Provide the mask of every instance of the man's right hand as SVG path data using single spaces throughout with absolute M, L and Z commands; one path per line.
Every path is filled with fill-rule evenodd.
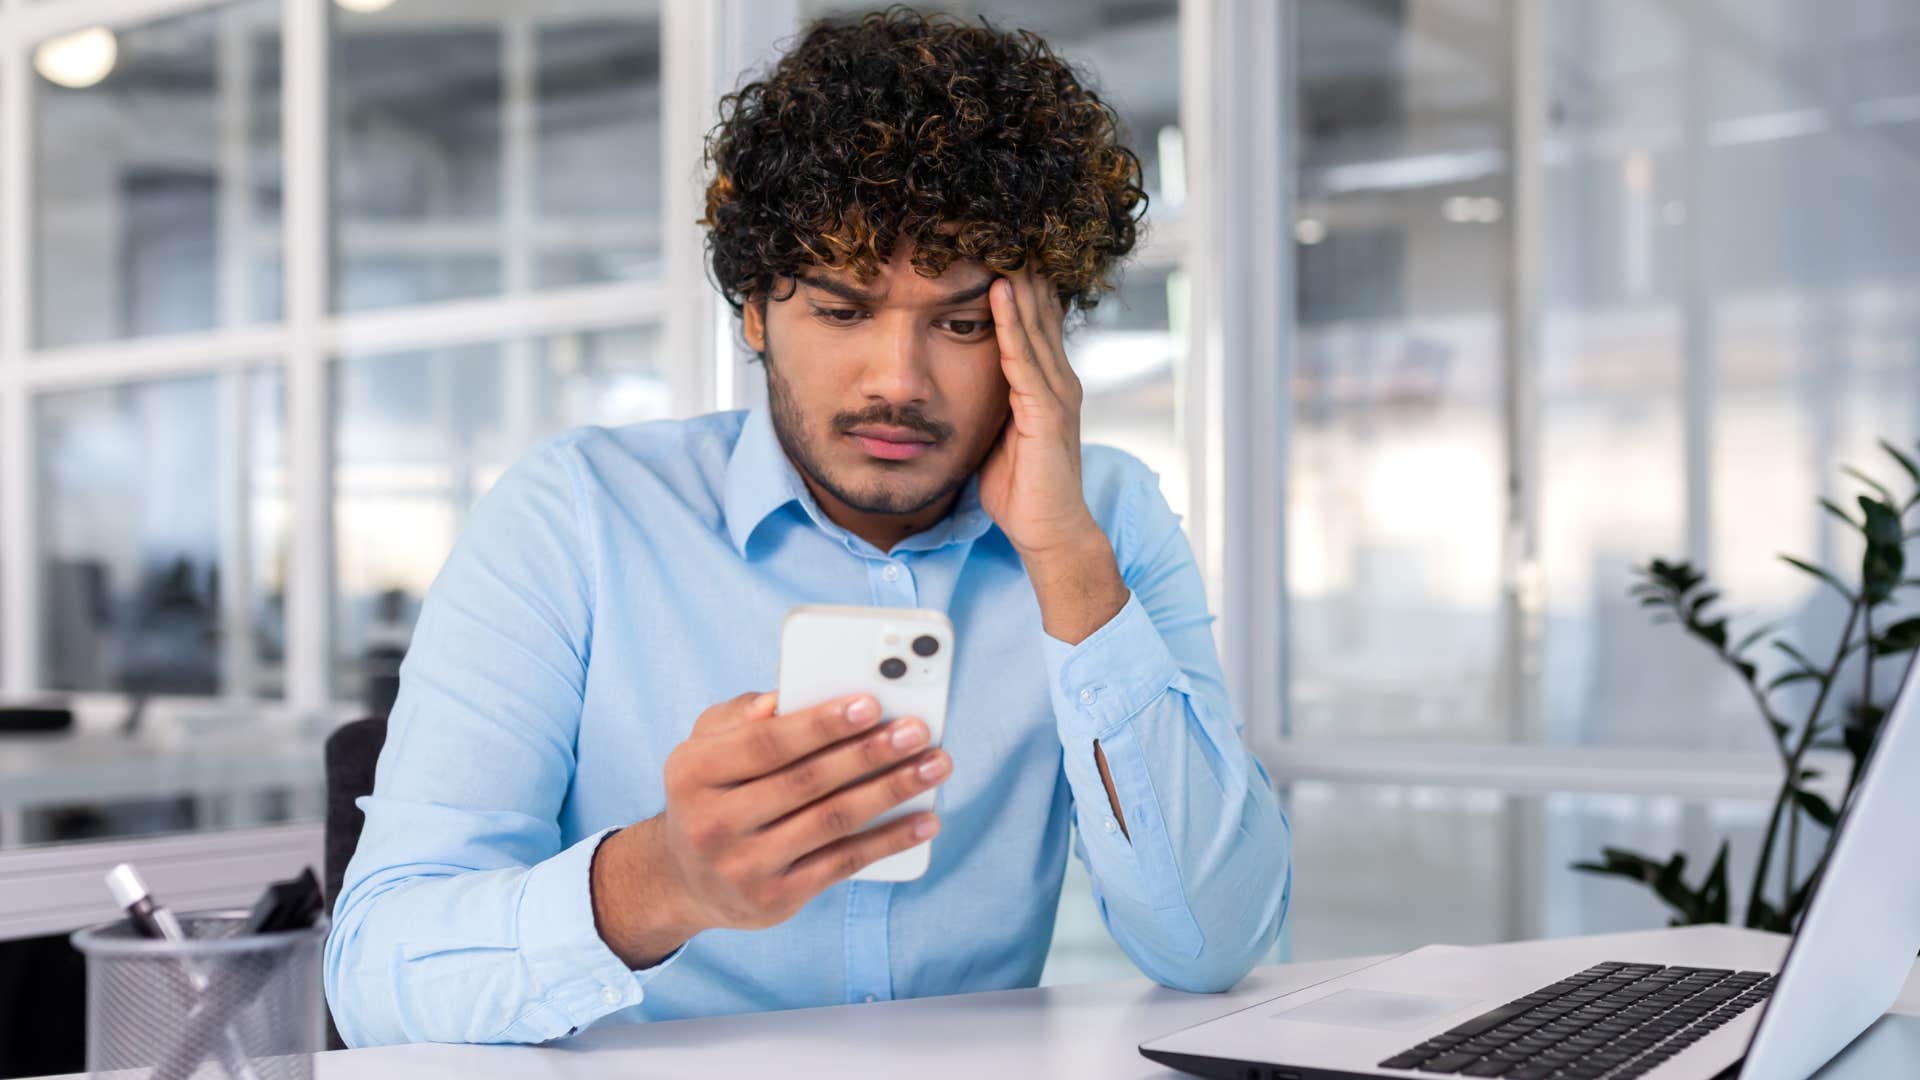
M 928 729 L 918 718 L 902 718 L 878 730 L 879 706 L 869 694 L 850 697 L 776 716 L 774 694 L 746 694 L 708 709 L 665 763 L 666 810 L 607 838 L 596 852 L 591 871 L 592 904 L 600 935 L 631 968 L 650 967 L 703 929 L 758 929 L 784 922 L 820 892 L 882 858 L 923 843 L 939 831 L 932 812 L 915 813 L 873 829 L 864 827 L 882 813 L 946 780 L 951 762 L 941 750 L 927 750 Z

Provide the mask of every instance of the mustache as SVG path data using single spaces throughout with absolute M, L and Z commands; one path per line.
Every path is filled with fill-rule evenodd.
M 863 410 L 837 413 L 830 422 L 838 433 L 845 434 L 855 427 L 867 424 L 881 424 L 915 430 L 938 440 L 944 440 L 953 434 L 954 427 L 934 420 L 915 410 L 897 410 L 884 404 L 879 404 Z

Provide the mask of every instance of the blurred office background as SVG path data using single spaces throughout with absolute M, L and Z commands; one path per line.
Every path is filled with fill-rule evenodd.
M 1727 834 L 1750 859 L 1778 776 L 1767 733 L 1709 655 L 1648 620 L 1626 595 L 1632 565 L 1658 553 L 1706 563 L 1741 612 L 1811 636 L 1834 631 L 1842 612 L 1774 556 L 1855 557 L 1815 497 L 1848 497 L 1842 463 L 1876 464 L 1875 438 L 1912 443 L 1920 425 L 1920 7 L 1902 0 L 1045 0 L 924 4 L 1036 30 L 1085 69 L 1123 117 L 1152 195 L 1145 241 L 1120 290 L 1070 342 L 1088 392 L 1087 439 L 1123 446 L 1152 464 L 1201 552 L 1249 738 L 1284 788 L 1298 847 L 1287 955 L 1304 958 L 1663 924 L 1665 913 L 1641 890 L 1567 871 L 1606 842 L 1707 856 Z M 96 871 L 131 852 L 216 900 L 318 854 L 322 737 L 371 707 L 472 501 L 536 438 L 576 424 L 617 424 L 750 404 L 758 387 L 701 265 L 699 147 L 719 95 L 809 19 L 867 7 L 825 0 L 0 0 L 0 701 L 65 700 L 77 717 L 66 732 L 0 735 L 0 939 L 57 933 L 104 908 Z M 1048 980 L 1126 975 L 1074 866 Z

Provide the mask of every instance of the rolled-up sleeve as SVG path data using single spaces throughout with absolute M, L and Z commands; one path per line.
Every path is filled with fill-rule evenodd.
M 1117 943 L 1146 975 L 1167 986 L 1194 992 L 1229 988 L 1269 953 L 1286 915 L 1291 885 L 1290 832 L 1268 774 L 1242 742 L 1242 723 L 1230 706 L 1213 643 L 1203 584 L 1189 546 L 1150 472 L 1127 491 L 1115 546 L 1130 596 L 1120 612 L 1077 646 L 1046 636 L 1045 659 L 1076 824 L 1075 852 L 1088 869 L 1102 919 Z M 1096 742 L 1106 758 L 1116 794 L 1110 801 L 1094 757 Z
M 574 476 L 564 455 L 551 443 L 517 463 L 476 507 L 461 540 L 429 592 L 405 663 L 372 796 L 361 799 L 365 826 L 337 900 L 323 968 L 328 1001 L 343 1039 L 355 1046 L 408 1042 L 536 1042 L 561 1037 L 642 1000 L 646 983 L 673 960 L 634 973 L 604 944 L 595 925 L 588 882 L 592 861 L 606 831 L 564 845 L 557 818 L 571 779 L 592 632 L 593 564 Z

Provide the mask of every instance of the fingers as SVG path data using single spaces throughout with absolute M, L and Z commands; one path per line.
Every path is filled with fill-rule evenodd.
M 873 726 L 879 719 L 878 702 L 870 695 L 854 695 L 785 714 L 776 715 L 717 731 L 701 749 L 700 778 L 715 785 L 738 783 L 766 776 L 826 747 L 846 739 Z
M 773 715 L 776 694 L 747 692 L 712 707 L 697 716 L 693 729 L 693 734 L 708 734 L 727 729 L 749 720 L 764 719 Z
M 1076 405 L 1080 384 L 1065 356 L 1062 324 L 1065 312 L 1058 295 L 1048 282 L 1027 268 L 1006 276 L 1004 297 L 1012 311 L 1014 325 L 1007 324 L 999 301 L 1003 288 L 996 284 L 989 295 L 995 301 L 994 312 L 1004 369 L 1018 368 L 1022 359 L 1057 400 Z M 1026 387 L 1016 382 L 1016 371 L 1008 370 L 1009 382 L 1017 392 L 1036 393 L 1030 378 Z
M 728 795 L 740 803 L 747 823 L 758 826 L 777 820 L 861 778 L 898 763 L 924 749 L 930 740 L 929 728 L 917 718 L 902 718 L 866 735 L 847 740 L 795 762 L 778 771 L 740 786 Z
M 1050 385 L 1063 400 L 1073 399 L 1079 389 L 1078 380 L 1066 357 L 1063 335 L 1064 308 L 1060 296 L 1049 281 L 1030 271 L 1022 271 L 1024 288 L 1017 290 L 1016 298 L 1035 344 L 1035 350 Z
M 951 760 L 945 752 L 933 749 L 885 772 L 806 806 L 768 827 L 763 835 L 770 844 L 770 852 L 783 853 L 786 859 L 796 859 L 859 831 L 884 812 L 939 785 L 951 772 Z
M 882 827 L 837 841 L 812 853 L 795 863 L 787 872 L 788 882 L 808 896 L 812 896 L 881 859 L 925 842 L 938 833 L 940 822 L 932 811 L 910 815 Z
M 1018 288 L 1011 276 L 993 283 L 988 292 L 1003 369 L 1013 390 L 1019 393 L 1051 395 L 1052 390 L 1038 357 L 1030 331 L 1018 306 Z

